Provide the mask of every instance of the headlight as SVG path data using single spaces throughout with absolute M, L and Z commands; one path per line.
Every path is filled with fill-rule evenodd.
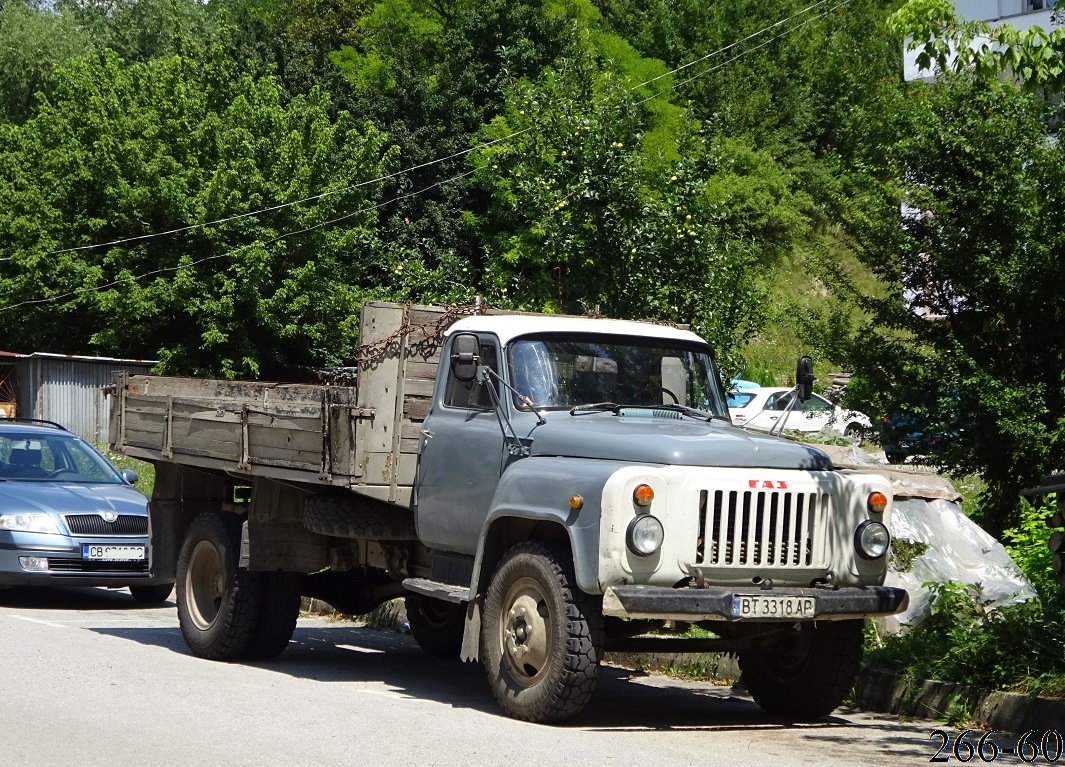
M 55 519 L 51 515 L 38 513 L 24 513 L 22 514 L 6 514 L 0 515 L 0 530 L 54 534 L 62 534 Z
M 649 556 L 657 552 L 662 545 L 664 538 L 664 529 L 662 524 L 657 518 L 650 514 L 641 514 L 633 519 L 628 526 L 626 536 L 626 541 L 629 549 L 638 556 Z
M 886 526 L 879 522 L 871 520 L 867 520 L 858 526 L 855 535 L 855 546 L 858 553 L 862 558 L 871 560 L 880 558 L 885 554 L 890 543 L 890 534 Z

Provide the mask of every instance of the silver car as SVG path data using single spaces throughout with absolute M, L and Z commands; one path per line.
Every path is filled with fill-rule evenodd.
M 0 419 L 0 586 L 83 586 L 128 587 L 135 601 L 160 604 L 169 597 L 173 583 L 158 583 L 149 576 L 148 498 L 132 486 L 138 476 L 131 469 L 117 470 L 90 444 L 55 423 L 30 419 Z

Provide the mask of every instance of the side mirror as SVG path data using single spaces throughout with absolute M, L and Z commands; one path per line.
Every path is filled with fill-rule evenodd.
M 139 478 L 137 473 L 131 469 L 125 468 L 120 470 L 119 474 L 126 483 L 130 485 L 135 485 Z
M 452 342 L 450 359 L 451 361 L 452 373 L 457 380 L 464 382 L 469 382 L 475 380 L 480 362 L 480 344 L 476 335 L 469 333 L 462 333 L 455 336 Z
M 799 357 L 797 364 L 795 381 L 799 400 L 804 402 L 812 396 L 812 385 L 815 378 L 813 370 L 813 361 L 811 357 L 803 355 Z

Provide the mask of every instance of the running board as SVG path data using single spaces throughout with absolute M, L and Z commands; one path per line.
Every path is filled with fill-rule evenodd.
M 403 580 L 402 584 L 404 588 L 415 593 L 437 599 L 457 604 L 467 602 L 469 598 L 469 587 L 439 582 L 423 578 L 408 578 Z

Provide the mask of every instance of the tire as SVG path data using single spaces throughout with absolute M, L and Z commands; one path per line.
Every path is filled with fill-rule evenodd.
M 889 464 L 897 465 L 905 463 L 906 453 L 891 451 L 886 453 L 886 457 Z
M 215 660 L 233 660 L 243 657 L 255 640 L 259 626 L 265 594 L 261 574 L 238 569 L 242 520 L 234 514 L 222 512 L 205 512 L 194 519 L 187 532 L 177 562 L 177 603 L 180 628 L 187 645 L 195 656 Z
M 136 602 L 143 604 L 161 604 L 167 601 L 171 594 L 174 588 L 174 583 L 138 586 L 130 586 L 129 590 L 132 597 Z
M 241 657 L 255 661 L 264 661 L 277 657 L 285 650 L 294 633 L 301 608 L 301 591 L 302 575 L 297 573 L 279 572 L 244 573 L 262 580 L 264 595 L 262 611 L 251 643 Z
M 507 552 L 496 569 L 486 596 L 482 629 L 480 654 L 494 694 L 501 707 L 512 717 L 531 722 L 556 721 L 579 713 L 592 696 L 597 680 L 604 642 L 601 602 L 577 589 L 568 548 L 536 541 L 519 543 Z
M 459 657 L 465 627 L 466 607 L 464 603 L 452 603 L 409 592 L 404 598 L 407 618 L 413 638 L 426 653 L 435 657 L 452 659 Z
M 851 423 L 844 429 L 844 437 L 850 440 L 857 446 L 861 446 L 864 440 L 865 429 L 857 423 Z
M 791 633 L 768 651 L 745 651 L 739 653 L 739 663 L 746 686 L 755 701 L 768 713 L 796 720 L 814 720 L 827 715 L 841 704 L 851 689 L 858 675 L 863 643 L 863 620 L 826 622 Z

